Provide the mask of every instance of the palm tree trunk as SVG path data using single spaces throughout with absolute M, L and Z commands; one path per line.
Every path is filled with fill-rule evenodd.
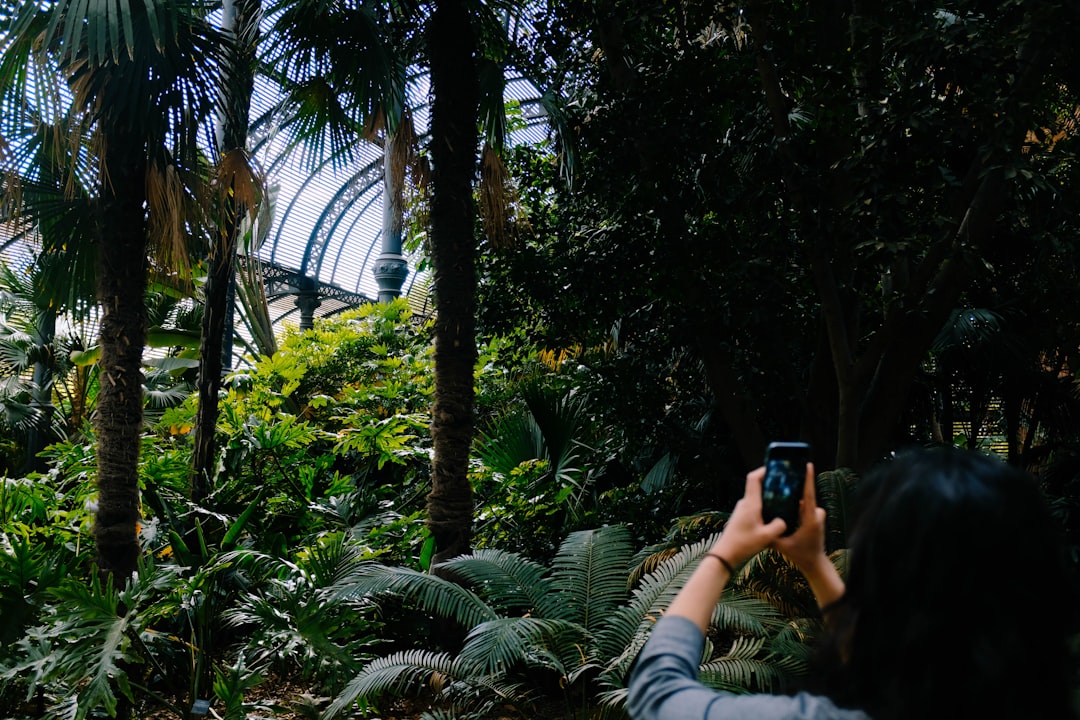
M 474 61 L 475 41 L 467 9 L 462 0 L 437 0 L 427 30 L 433 100 L 431 114 L 432 154 L 431 249 L 436 309 L 435 334 L 435 383 L 431 430 L 433 443 L 432 490 L 428 497 L 428 524 L 436 543 L 435 563 L 469 551 L 472 531 L 472 495 L 467 473 L 474 422 L 475 311 L 476 271 L 475 211 L 472 190 L 476 168 L 477 128 L 479 90 Z
M 97 234 L 99 246 L 98 298 L 103 312 L 100 328 L 100 387 L 95 418 L 97 436 L 98 500 L 94 532 L 99 569 L 122 581 L 135 571 L 140 553 L 138 534 L 139 508 L 138 463 L 142 425 L 142 354 L 146 339 L 147 229 L 144 205 L 146 198 L 146 153 L 141 143 L 116 136 L 108 145 L 105 161 L 109 179 L 103 184 Z
M 224 195 L 218 241 L 210 251 L 201 334 L 199 371 L 197 379 L 198 398 L 190 498 L 198 504 L 207 495 L 215 464 L 216 446 L 215 439 L 219 392 L 222 384 L 222 370 L 226 365 L 226 353 L 232 352 L 225 342 L 226 331 L 231 333 L 232 302 L 236 268 L 236 253 L 242 218 L 248 209 L 239 201 L 234 182 L 231 192 Z M 255 46 L 258 40 L 261 11 L 259 0 L 239 0 L 225 3 L 224 29 L 233 33 L 236 40 L 228 64 L 225 110 L 221 119 L 220 155 L 246 150 L 253 79 Z

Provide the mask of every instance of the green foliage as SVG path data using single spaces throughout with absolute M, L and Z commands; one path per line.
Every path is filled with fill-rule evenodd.
M 63 475 L 55 470 L 50 476 L 0 480 L 0 615 L 5 619 L 0 634 L 0 661 L 8 658 L 16 641 L 39 622 L 51 600 L 50 591 L 71 573 L 86 568 L 93 549 L 87 538 L 92 516 L 88 507 L 93 491 L 88 482 L 75 479 L 62 483 Z
M 544 562 L 552 559 L 561 540 L 570 532 L 610 522 L 640 521 L 644 528 L 657 511 L 656 498 L 646 498 L 637 492 L 638 483 L 615 462 L 619 440 L 617 427 L 597 412 L 598 405 L 568 353 L 556 353 L 517 346 L 510 352 L 500 346 L 506 339 L 493 342 L 479 380 L 486 391 L 481 396 L 486 420 L 481 426 L 473 448 L 478 461 L 472 465 L 471 478 L 478 501 L 476 537 L 478 546 L 517 551 Z
M 953 441 L 945 426 L 964 419 L 979 437 L 1011 438 L 1013 461 L 1052 408 L 1074 407 L 1050 383 L 1077 341 L 1077 316 L 1059 309 L 1077 307 L 1076 219 L 1069 211 L 1077 194 L 1075 34 L 1080 18 L 1072 2 L 961 4 L 945 10 L 936 2 L 844 6 L 798 3 L 752 6 L 629 0 L 611 24 L 574 3 L 559 3 L 540 20 L 537 36 L 565 38 L 535 48 L 563 50 L 556 63 L 579 142 L 578 170 L 572 187 L 557 178 L 554 153 L 524 149 L 513 163 L 532 228 L 513 249 L 482 255 L 481 324 L 487 333 L 512 333 L 519 327 L 548 347 L 598 347 L 614 336 L 616 352 L 586 359 L 604 384 L 594 397 L 633 440 L 619 446 L 679 459 L 677 475 L 705 484 L 730 467 L 735 479 L 758 462 L 766 439 L 811 435 L 820 470 L 842 465 L 862 471 L 890 449 L 909 442 Z M 959 349 L 976 361 L 943 368 L 926 362 L 961 309 L 986 309 L 975 317 L 999 319 Z M 863 458 L 837 457 L 838 439 L 858 435 Z M 840 396 L 862 412 L 841 422 Z M 707 427 L 695 428 L 702 409 L 716 412 Z M 987 411 L 991 399 L 1001 399 L 1001 411 Z M 689 502 L 676 515 L 704 505 Z
M 154 661 L 153 645 L 177 641 L 155 631 L 153 624 L 159 617 L 153 606 L 163 593 L 175 585 L 178 567 L 147 565 L 122 589 L 113 588 L 110 580 L 103 585 L 97 575 L 87 584 L 82 579 L 68 578 L 49 591 L 52 602 L 44 624 L 34 629 L 18 642 L 14 660 L 0 675 L 6 683 L 17 679 L 27 684 L 29 700 L 40 687 L 55 701 L 52 712 L 67 718 L 69 709 L 77 720 L 87 717 L 94 710 L 101 709 L 113 716 L 121 697 L 133 702 L 135 690 L 148 691 L 142 684 L 145 676 L 155 670 L 144 666 Z
M 342 589 L 349 586 L 358 564 L 373 557 L 357 542 L 339 534 L 322 538 L 316 545 L 301 549 L 293 560 L 283 560 L 262 554 L 245 551 L 221 555 L 214 560 L 220 570 L 233 566 L 255 575 L 249 579 L 249 587 L 222 616 L 224 626 L 244 638 L 247 655 L 256 666 L 272 669 L 285 676 L 297 674 L 306 681 L 336 688 L 354 673 L 361 659 L 370 656 L 370 647 L 375 641 L 372 633 L 379 626 L 372 617 L 370 605 L 362 598 L 353 599 Z
M 219 714 L 226 720 L 247 720 L 250 711 L 264 709 L 259 706 L 244 702 L 244 694 L 264 682 L 267 678 L 262 673 L 247 666 L 244 656 L 240 655 L 234 665 L 215 668 L 215 677 L 213 685 L 213 693 L 224 705 L 224 712 Z
M 452 704 L 473 695 L 465 708 L 475 710 L 480 703 L 502 700 L 524 704 L 530 697 L 523 689 L 538 685 L 533 673 L 541 671 L 570 687 L 592 656 L 592 633 L 628 595 L 626 580 L 632 550 L 626 529 L 618 526 L 571 534 L 562 544 L 550 570 L 514 554 L 486 549 L 439 565 L 437 576 L 402 568 L 375 566 L 359 569 L 350 591 L 354 595 L 393 597 L 420 612 L 447 620 L 468 631 L 457 654 L 407 650 L 373 663 L 359 674 L 332 706 L 339 713 L 360 697 L 374 698 L 383 693 L 417 689 L 438 676 L 443 698 Z
M 713 613 L 706 656 L 701 669 L 701 681 L 713 687 L 738 692 L 783 690 L 792 678 L 805 672 L 809 656 L 808 644 L 816 624 L 804 610 L 792 615 L 790 608 L 778 606 L 775 594 L 755 593 L 749 578 L 753 577 L 748 568 L 734 578 Z M 634 591 L 631 601 L 611 618 L 603 629 L 602 638 L 609 661 L 602 669 L 601 679 L 611 689 L 603 695 L 606 704 L 621 705 L 625 699 L 625 680 L 633 661 L 646 642 L 653 623 L 659 618 L 706 553 L 716 543 L 717 535 L 713 534 L 665 555 L 652 571 L 643 574 Z M 790 579 L 779 575 L 760 579 L 765 585 L 781 587 Z
M 486 703 L 507 702 L 527 715 L 541 700 L 564 703 L 569 713 L 575 706 L 620 709 L 625 699 L 625 679 L 651 628 L 716 539 L 715 534 L 680 549 L 643 576 L 631 592 L 633 550 L 627 529 L 614 526 L 573 533 L 564 540 L 550 568 L 502 550 L 482 549 L 439 566 L 437 575 L 378 565 L 357 567 L 354 578 L 343 586 L 350 596 L 370 598 L 468 630 L 459 644 L 440 651 L 424 649 L 401 650 L 367 664 L 336 699 L 326 717 L 337 717 L 359 698 L 376 703 L 383 694 L 417 693 L 422 687 L 435 686 L 438 706 L 471 713 Z M 794 677 L 806 671 L 810 642 L 820 625 L 805 609 L 794 613 L 783 601 L 783 593 L 761 593 L 755 581 L 762 573 L 748 569 L 733 583 L 714 612 L 702 677 L 709 686 L 738 692 L 783 690 Z M 781 585 L 790 579 L 778 572 L 771 580 Z M 454 704 L 467 695 L 471 703 Z

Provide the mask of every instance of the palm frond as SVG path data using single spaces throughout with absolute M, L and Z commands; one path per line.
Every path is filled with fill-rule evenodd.
M 597 646 L 601 656 L 618 660 L 626 654 L 632 645 L 636 646 L 628 660 L 632 661 L 653 623 L 661 616 L 694 569 L 702 556 L 715 541 L 716 535 L 680 549 L 652 572 L 642 577 L 634 589 L 629 603 L 612 613 L 597 634 Z M 636 635 L 641 642 L 633 642 Z
M 327 597 L 333 600 L 348 599 L 393 594 L 415 603 L 423 610 L 457 623 L 464 628 L 472 628 L 485 621 L 496 619 L 497 615 L 478 595 L 459 585 L 437 576 L 402 567 L 390 567 L 372 563 L 363 563 L 352 569 Z
M 331 720 L 339 716 L 359 699 L 386 693 L 402 693 L 418 690 L 426 685 L 440 687 L 458 674 L 455 663 L 449 654 L 417 650 L 409 650 L 376 659 L 362 669 L 344 688 L 322 715 L 322 720 Z
M 567 668 L 561 659 L 559 650 L 573 644 L 583 645 L 585 637 L 584 629 L 573 622 L 527 617 L 502 618 L 482 623 L 470 632 L 456 661 L 472 675 L 501 675 L 519 663 L 531 668 L 544 667 L 553 669 L 561 675 L 567 675 Z
M 149 409 L 158 410 L 179 406 L 191 393 L 193 388 L 190 383 L 181 382 L 177 383 L 167 371 L 160 369 L 154 372 L 147 373 L 144 388 L 144 395 Z
M 762 635 L 784 624 L 786 618 L 775 606 L 736 587 L 726 592 L 721 602 L 714 609 L 710 624 L 717 629 L 757 635 Z
M 743 693 L 752 691 L 767 692 L 783 687 L 788 677 L 783 668 L 757 657 L 765 645 L 764 638 L 741 637 L 736 639 L 730 650 L 723 656 L 702 665 L 699 671 L 699 681 L 706 685 L 715 689 Z
M 363 559 L 367 553 L 366 548 L 358 543 L 350 541 L 346 534 L 338 534 L 323 540 L 307 549 L 301 566 L 312 579 L 313 584 L 317 587 L 327 588 L 329 593 L 350 581 L 352 571 Z
M 588 410 L 585 396 L 548 387 L 536 382 L 524 387 L 522 394 L 531 414 L 542 433 L 546 455 L 557 477 L 573 480 L 570 476 L 575 470 L 574 465 L 582 448 L 581 435 L 588 421 Z
M 547 570 L 541 565 L 515 554 L 494 549 L 478 549 L 471 554 L 450 560 L 440 566 L 441 572 L 450 579 L 459 577 L 471 585 L 482 598 L 490 605 L 504 611 L 522 610 L 527 611 L 537 608 L 551 589 L 551 583 L 543 577 Z
M 727 512 L 707 511 L 690 515 L 676 518 L 662 542 L 644 548 L 635 555 L 635 567 L 631 575 L 632 580 L 636 580 L 643 575 L 653 571 L 666 561 L 676 556 L 688 542 L 698 543 L 709 532 L 714 540 L 731 515 Z
M 816 496 L 818 506 L 826 509 L 826 552 L 832 552 L 848 545 L 848 537 L 854 521 L 854 498 L 857 490 L 858 476 L 851 470 L 842 468 L 836 470 L 820 473 L 816 479 Z
M 753 558 L 743 569 L 738 580 L 738 587 L 745 592 L 774 606 L 781 613 L 789 617 L 807 617 L 816 615 L 818 611 L 817 605 L 809 586 L 800 572 L 781 554 L 772 550 L 765 550 Z
M 595 646 L 599 657 L 606 663 L 601 674 L 604 680 L 617 685 L 625 675 L 648 638 L 654 623 L 659 619 L 700 562 L 705 552 L 715 544 L 718 536 L 714 535 L 682 548 L 653 572 L 644 576 L 635 588 L 630 603 L 615 611 L 597 634 Z M 786 620 L 774 606 L 735 587 L 728 588 L 721 602 L 714 608 L 710 623 L 714 629 L 763 637 L 783 626 Z
M 608 617 L 624 603 L 629 594 L 627 579 L 633 550 L 629 530 L 623 526 L 611 526 L 593 530 L 571 533 L 561 545 L 553 561 L 551 579 L 555 591 L 546 596 L 542 605 L 536 609 L 541 617 L 569 620 L 584 627 L 591 634 L 600 630 Z
M 545 458 L 543 436 L 534 418 L 530 413 L 519 410 L 505 414 L 496 419 L 484 430 L 478 433 L 475 451 L 477 455 L 487 466 L 504 475 L 508 475 L 523 462 Z
M 982 344 L 990 341 L 994 334 L 1000 331 L 1003 319 L 998 313 L 986 308 L 954 308 L 949 319 L 931 345 L 931 352 L 941 352 L 966 345 L 968 346 Z

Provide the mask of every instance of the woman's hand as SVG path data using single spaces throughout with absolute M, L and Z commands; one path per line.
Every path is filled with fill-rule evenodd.
M 758 468 L 747 475 L 743 498 L 738 501 L 717 543 L 711 550 L 723 557 L 734 566 L 740 565 L 753 557 L 760 551 L 776 542 L 786 529 L 786 522 L 778 517 L 767 524 L 763 522 L 762 509 L 762 483 L 765 473 L 764 468 Z
M 781 552 L 805 575 L 818 567 L 822 559 L 827 559 L 825 553 L 826 511 L 816 505 L 815 478 L 812 464 L 808 464 L 804 486 L 804 491 L 799 510 L 800 523 L 798 529 L 790 536 L 776 538 L 770 546 Z
M 785 555 L 799 570 L 807 580 L 821 608 L 827 608 L 841 598 L 845 591 L 844 582 L 825 553 L 826 511 L 816 505 L 815 482 L 812 465 L 808 465 L 803 497 L 800 506 L 800 524 L 796 532 L 787 537 L 777 537 L 770 546 Z

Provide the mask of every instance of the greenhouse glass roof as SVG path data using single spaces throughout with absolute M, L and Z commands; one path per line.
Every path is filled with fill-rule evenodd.
M 379 291 L 371 268 L 380 251 L 383 211 L 383 170 L 381 145 L 364 142 L 347 168 L 334 167 L 328 159 L 314 169 L 301 151 L 286 152 L 291 138 L 264 129 L 253 136 L 251 145 L 258 160 L 267 173 L 274 209 L 271 229 L 259 252 L 266 281 L 267 296 L 274 324 L 299 324 L 298 296 L 304 292 L 317 292 L 320 301 L 314 316 L 330 315 L 376 299 Z M 547 118 L 534 85 L 523 77 L 507 77 L 505 98 L 518 102 L 525 125 L 509 139 L 512 144 L 538 142 L 548 136 Z M 401 290 L 416 312 L 427 315 L 430 311 L 428 272 L 417 269 L 419 257 L 407 256 L 411 269 Z M 413 122 L 422 141 L 426 138 L 428 123 L 427 78 L 420 78 L 410 99 Z M 252 109 L 253 118 L 265 114 L 277 100 L 271 83 L 257 80 Z

